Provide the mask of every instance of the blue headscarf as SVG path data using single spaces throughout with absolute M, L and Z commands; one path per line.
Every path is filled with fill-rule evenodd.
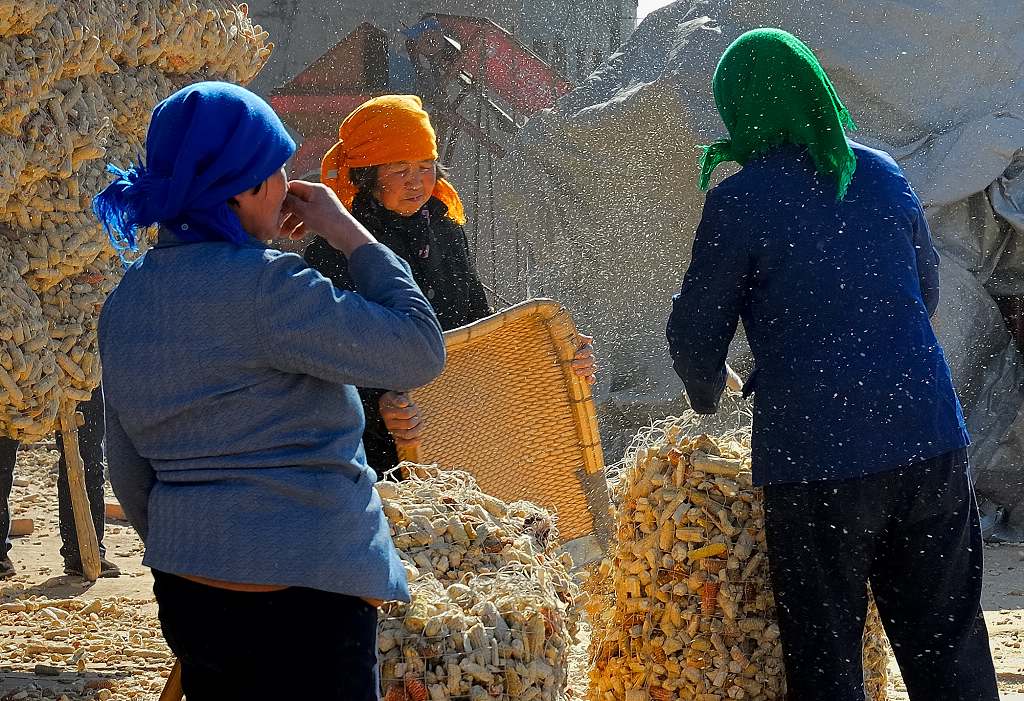
M 284 165 L 297 148 L 279 118 L 264 100 L 242 87 L 222 82 L 201 82 L 186 87 L 160 103 L 153 112 L 147 136 L 145 166 L 140 162 L 124 170 L 112 165 L 107 168 L 117 178 L 93 199 L 93 209 L 123 260 L 127 251 L 138 251 L 137 229 L 160 224 L 188 242 L 223 240 L 241 245 L 252 241 L 227 203 L 229 199 L 258 186 Z

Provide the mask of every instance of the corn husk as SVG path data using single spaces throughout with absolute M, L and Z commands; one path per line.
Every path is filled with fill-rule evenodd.
M 616 541 L 593 581 L 609 583 L 589 608 L 594 629 L 591 650 L 592 669 L 589 697 L 593 701 L 666 701 L 673 699 L 774 701 L 785 698 L 785 675 L 774 601 L 769 581 L 762 498 L 751 482 L 748 428 L 717 437 L 701 434 L 698 418 L 690 414 L 682 418 L 666 420 L 640 436 L 616 477 L 614 487 Z M 876 612 L 869 617 L 865 639 L 865 680 L 869 701 L 884 701 L 887 686 L 885 641 Z
M 92 197 L 109 182 L 107 161 L 125 166 L 140 156 L 152 107 L 177 88 L 197 80 L 222 79 L 245 84 L 263 67 L 273 47 L 265 30 L 249 21 L 246 7 L 219 0 L 86 0 L 80 3 L 51 0 L 0 0 L 0 195 L 0 292 L 5 304 L 0 317 L 0 434 L 30 442 L 52 430 L 59 405 L 88 398 L 100 379 L 96 335 L 98 310 L 123 269 L 90 210 Z

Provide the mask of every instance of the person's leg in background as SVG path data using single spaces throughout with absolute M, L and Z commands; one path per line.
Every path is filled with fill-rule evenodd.
M 983 546 L 978 511 L 968 473 L 967 450 L 961 450 L 902 469 L 900 482 L 894 489 L 902 509 L 895 510 L 880 542 L 871 580 L 883 624 L 890 639 L 912 701 L 998 701 L 997 682 L 981 605 Z
M 16 571 L 9 557 L 9 552 L 11 548 L 10 534 L 11 518 L 9 503 L 10 495 L 12 491 L 16 461 L 19 444 L 17 440 L 4 437 L 0 439 L 0 538 L 0 579 L 5 579 L 14 575 Z
M 102 389 L 97 387 L 89 401 L 78 404 L 78 410 L 83 413 L 84 425 L 78 430 L 79 448 L 84 465 L 86 490 L 90 504 L 91 516 L 98 540 L 101 559 L 101 577 L 116 577 L 121 573 L 116 566 L 105 559 L 105 548 L 103 543 L 105 519 L 104 512 L 104 476 L 102 443 L 105 431 Z M 78 538 L 67 475 L 67 465 L 62 434 L 57 431 L 56 438 L 59 454 L 57 485 L 58 489 L 59 525 L 62 542 L 61 553 L 63 557 L 67 574 L 82 575 L 82 566 Z

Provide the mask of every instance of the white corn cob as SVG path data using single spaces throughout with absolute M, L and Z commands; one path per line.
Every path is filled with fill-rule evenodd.
M 428 699 L 432 701 L 505 698 L 553 701 L 563 696 L 567 681 L 569 649 L 575 639 L 578 616 L 575 604 L 579 588 L 570 575 L 571 559 L 553 552 L 557 539 L 551 515 L 526 501 L 507 504 L 483 493 L 468 474 L 418 467 L 416 477 L 402 483 L 381 482 L 377 488 L 391 526 L 393 538 L 409 574 L 412 604 L 390 604 L 383 610 L 378 637 L 384 698 Z

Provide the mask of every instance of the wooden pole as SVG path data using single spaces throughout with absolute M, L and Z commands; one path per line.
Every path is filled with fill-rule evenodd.
M 68 481 L 83 569 L 83 576 L 88 581 L 96 581 L 100 573 L 100 560 L 98 540 L 91 514 L 90 505 L 85 483 L 85 472 L 78 441 L 78 427 L 82 414 L 75 411 L 75 403 L 67 403 L 62 408 L 60 414 L 60 429 L 62 434 Z
M 176 660 L 158 701 L 181 701 L 183 697 L 183 691 L 181 681 L 181 669 L 180 662 Z

